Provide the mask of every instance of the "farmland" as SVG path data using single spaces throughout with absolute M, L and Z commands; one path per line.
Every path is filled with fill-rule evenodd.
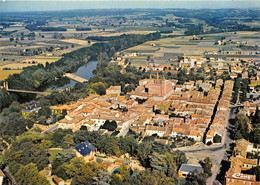
M 139 54 L 136 56 L 131 56 L 127 57 L 131 62 L 131 64 L 138 67 L 147 65 L 147 59 L 148 55 L 155 63 L 167 63 L 170 57 L 167 58 L 166 56 L 195 56 L 204 57 L 206 53 L 204 52 L 210 53 L 217 54 L 221 51 L 228 51 L 239 52 L 245 50 L 244 47 L 249 48 L 253 48 L 257 45 L 260 45 L 259 39 L 255 39 L 260 37 L 260 32 L 226 32 L 228 33 L 208 34 L 204 34 L 200 35 L 198 39 L 194 40 L 192 36 L 179 36 L 172 38 L 165 38 L 155 41 L 150 41 L 140 45 L 125 50 L 126 53 L 136 52 Z M 224 44 L 215 43 L 222 39 Z M 242 57 L 256 57 L 258 56 L 248 56 L 246 54 Z M 227 54 L 225 57 L 229 57 Z
M 39 19 L 32 13 L 20 14 L 14 15 L 25 18 L 22 22 L 12 18 L 12 13 L 3 15 L 6 21 L 10 19 L 9 23 L 3 22 L 4 26 L 0 27 L 0 69 L 8 68 L 14 70 L 22 70 L 23 67 L 54 62 L 61 58 L 64 54 L 84 47 L 88 47 L 98 41 L 88 39 L 88 37 L 95 36 L 110 37 L 133 34 L 147 34 L 157 32 L 161 33 L 162 39 L 155 41 L 142 44 L 125 50 L 126 53 L 137 52 L 139 56 L 128 56 L 133 66 L 144 66 L 147 62 L 147 57 L 151 57 L 153 61 L 160 63 L 164 63 L 168 61 L 169 57 L 186 56 L 205 56 L 205 51 L 210 56 L 215 53 L 219 54 L 218 51 L 257 51 L 254 45 L 259 45 L 259 33 L 251 31 L 238 32 L 229 30 L 236 30 L 232 28 L 221 27 L 221 19 L 219 24 L 221 28 L 212 25 L 208 19 L 214 19 L 214 17 L 203 17 L 200 12 L 184 10 L 166 10 L 162 11 L 144 10 L 111 11 L 107 10 L 93 10 L 85 12 L 61 12 L 57 13 L 51 12 L 48 13 L 51 17 L 46 16 L 46 13 L 39 13 L 43 18 Z M 258 29 L 258 25 L 256 20 L 248 21 L 238 20 L 238 24 L 246 29 Z M 214 44 L 217 42 L 225 37 L 226 44 L 222 45 Z M 240 11 L 248 16 L 254 16 L 255 11 L 247 12 Z M 200 35 L 194 41 L 193 35 Z M 5 76 L 9 73 L 18 72 L 9 70 Z M 213 34 L 210 32 L 222 32 Z M 230 13 L 224 11 L 225 15 Z M 241 43 L 247 43 L 241 46 Z M 210 12 L 214 15 L 214 11 Z M 25 21 L 30 18 L 30 21 Z M 232 40 L 233 42 L 227 41 Z
M 0 81 L 3 80 L 5 80 L 8 76 L 14 74 L 19 73 L 23 70 L 4 70 L 0 69 Z

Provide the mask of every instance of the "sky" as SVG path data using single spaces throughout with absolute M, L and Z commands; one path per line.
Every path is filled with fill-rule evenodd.
M 204 2 L 227 2 L 231 1 L 236 2 L 241 1 L 239 2 L 244 1 L 242 0 L 140 0 L 143 1 L 149 2 L 154 1 L 160 1 L 177 2 L 190 1 L 197 2 L 195 1 L 199 2 L 197 1 Z M 139 0 L 95 0 L 96 1 L 104 1 L 108 2 L 119 1 L 141 1 Z M 94 0 L 56 0 L 55 1 L 68 1 L 72 2 L 79 1 L 83 1 L 90 2 Z M 28 1 L 52 1 L 54 0 L 25 0 Z M 10 1 L 26 1 L 24 0 L 4 0 L 5 2 Z M 250 1 L 253 2 L 251 1 L 256 1 L 258 0 L 243 0 L 248 2 Z
M 0 0 L 0 13 L 9 12 L 37 11 L 51 11 L 64 10 L 87 9 L 124 8 L 185 8 L 190 9 L 209 8 L 213 9 L 224 8 L 260 8 L 260 0 L 199 0 L 201 1 L 195 0 L 135 0 L 54 0 L 56 1 L 50 0 L 26 0 L 28 1 L 20 0 Z

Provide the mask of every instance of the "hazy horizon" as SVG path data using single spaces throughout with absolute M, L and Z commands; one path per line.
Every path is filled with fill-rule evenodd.
M 81 1 L 23 1 L 18 0 L 14 1 L 0 1 L 0 12 L 4 13 L 7 12 L 12 12 L 45 11 L 52 11 L 73 10 L 96 9 L 118 9 L 135 8 L 158 9 L 175 8 L 198 9 L 203 9 L 207 8 L 211 9 L 232 8 L 260 8 L 260 1 L 248 0 L 250 1 L 238 1 L 234 0 L 216 1 L 203 0 L 199 1 L 190 0 L 182 1 L 176 0 L 178 1 L 158 1 L 154 0 L 150 1 L 131 1 L 123 0 L 111 1 L 107 0 L 99 1 L 87 1 L 89 0 Z

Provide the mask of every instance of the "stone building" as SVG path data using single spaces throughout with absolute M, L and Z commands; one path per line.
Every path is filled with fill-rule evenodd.
M 150 76 L 150 79 L 144 80 L 140 84 L 134 91 L 130 93 L 132 98 L 150 98 L 158 100 L 163 100 L 170 96 L 173 91 L 172 83 L 170 80 L 166 80 L 164 74 L 162 79 L 159 79 L 159 76 L 157 72 L 157 77 L 158 78 L 154 79 Z

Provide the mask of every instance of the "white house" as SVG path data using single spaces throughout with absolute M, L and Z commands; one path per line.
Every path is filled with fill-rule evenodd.
M 154 134 L 156 134 L 160 137 L 164 137 L 162 136 L 166 133 L 166 129 L 165 127 L 155 126 L 148 125 L 146 128 L 145 134 L 148 136 L 150 136 Z

